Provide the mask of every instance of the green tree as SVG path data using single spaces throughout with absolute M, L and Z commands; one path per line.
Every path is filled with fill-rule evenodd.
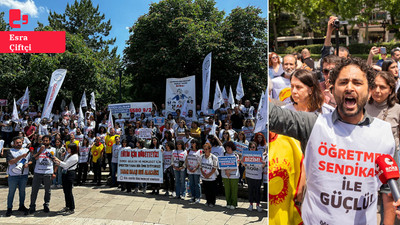
M 70 33 L 75 34 L 80 34 L 83 38 L 89 47 L 96 51 L 105 50 L 107 46 L 114 44 L 116 40 L 116 38 L 105 40 L 109 35 L 109 33 L 112 28 L 110 20 L 105 21 L 105 15 L 99 12 L 99 6 L 94 7 L 91 0 L 83 0 L 79 1 L 75 0 L 74 4 L 71 5 L 67 4 L 64 14 L 59 14 L 55 12 L 50 11 L 50 14 L 48 18 L 49 26 L 57 30 L 65 30 Z M 115 54 L 116 49 L 114 49 Z
M 213 92 L 215 81 L 219 80 L 219 84 L 236 87 L 236 83 L 240 73 L 245 77 L 256 72 L 250 64 L 262 64 L 267 62 L 260 62 L 265 59 L 267 49 L 266 42 L 266 21 L 259 18 L 260 10 L 252 7 L 244 9 L 239 9 L 224 19 L 225 12 L 217 10 L 214 0 L 164 0 L 150 6 L 149 12 L 139 18 L 130 29 L 131 34 L 127 43 L 128 47 L 124 51 L 124 58 L 127 73 L 131 75 L 132 88 L 131 93 L 134 99 L 138 101 L 144 101 L 155 100 L 158 104 L 165 101 L 159 96 L 165 96 L 165 86 L 166 78 L 196 75 L 197 103 L 201 98 L 202 80 L 201 76 L 203 59 L 209 52 L 213 53 L 211 92 Z M 260 72 L 258 76 L 266 76 L 266 70 Z M 263 52 L 265 56 L 255 56 L 258 52 Z

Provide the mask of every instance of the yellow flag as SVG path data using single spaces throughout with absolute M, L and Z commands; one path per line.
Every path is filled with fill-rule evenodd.
M 295 204 L 295 198 L 301 175 L 301 167 L 303 156 L 300 145 L 300 142 L 293 138 L 282 135 L 272 134 L 271 132 L 269 146 L 269 199 L 269 225 L 295 225 L 302 224 L 300 209 Z

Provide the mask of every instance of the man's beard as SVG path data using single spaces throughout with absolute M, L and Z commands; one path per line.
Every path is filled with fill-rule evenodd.
M 285 75 L 290 76 L 292 75 L 295 70 L 288 70 L 286 71 L 287 70 L 284 71 Z
M 336 98 L 336 96 L 335 95 L 335 100 L 337 104 L 338 110 L 343 115 L 347 117 L 352 117 L 358 115 L 364 108 L 368 100 L 368 95 L 363 98 L 358 98 L 356 104 L 357 108 L 355 112 L 353 113 L 347 113 L 344 108 L 344 101 L 345 101 L 344 97 L 342 98 Z

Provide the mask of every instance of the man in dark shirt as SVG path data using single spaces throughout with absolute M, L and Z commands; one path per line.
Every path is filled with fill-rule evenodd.
M 236 131 L 237 132 L 241 131 L 244 121 L 244 115 L 242 114 L 237 106 L 235 106 L 234 111 L 235 112 L 231 117 L 232 125 L 232 129 Z

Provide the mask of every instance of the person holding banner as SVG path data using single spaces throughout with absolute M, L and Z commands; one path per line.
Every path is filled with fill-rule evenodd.
M 131 193 L 132 191 L 132 183 L 130 182 L 120 182 L 121 184 L 121 191 L 124 192 L 126 190 L 127 193 Z M 121 150 L 130 149 L 132 148 L 128 145 L 128 141 L 125 139 L 123 139 L 121 143 Z
M 176 150 L 172 150 L 172 166 L 174 170 L 175 180 L 175 188 L 176 198 L 179 199 L 183 199 L 185 196 L 185 187 L 186 169 L 185 171 L 186 166 L 185 161 L 187 156 L 187 152 L 184 149 L 184 144 L 182 140 L 178 140 L 176 143 Z
M 158 138 L 155 136 L 153 136 L 151 140 L 151 145 L 150 143 L 149 149 L 161 149 L 162 152 L 163 150 L 163 146 L 160 142 Z M 161 185 L 158 183 L 153 183 L 152 185 L 151 183 L 152 191 L 151 195 L 159 195 L 159 190 Z
M 117 185 L 117 179 L 116 175 L 118 167 L 118 161 L 119 153 L 121 149 L 120 141 L 120 137 L 118 136 L 115 137 L 115 142 L 112 146 L 112 151 L 111 168 L 111 176 L 112 180 L 111 187 L 116 187 Z
M 133 193 L 137 194 L 140 187 L 142 189 L 142 193 L 145 194 L 146 194 L 147 188 L 147 183 L 135 183 L 135 192 Z M 139 139 L 136 144 L 136 148 L 139 149 L 145 149 L 145 141 L 143 139 Z
M 8 167 L 7 169 L 9 190 L 7 200 L 7 210 L 6 215 L 7 217 L 11 216 L 12 212 L 13 203 L 14 197 L 17 187 L 19 191 L 19 206 L 18 211 L 28 212 L 28 209 L 24 206 L 25 196 L 25 190 L 28 179 L 28 171 L 29 173 L 28 166 L 33 162 L 29 161 L 30 157 L 29 150 L 22 147 L 23 139 L 18 136 L 13 138 L 14 146 L 8 152 L 7 157 L 7 161 Z
M 163 151 L 163 164 L 164 174 L 163 174 L 165 190 L 166 190 L 165 196 L 169 196 L 169 192 L 170 190 L 172 194 L 174 191 L 174 174 L 172 166 L 172 150 L 175 149 L 175 145 L 173 141 L 168 141 L 165 145 L 165 151 Z
M 262 175 L 263 171 L 263 167 L 265 167 L 266 163 L 267 162 L 263 161 L 262 164 L 249 164 L 244 161 L 244 156 L 241 161 L 241 163 L 245 166 L 246 170 L 245 169 L 246 179 L 248 184 L 249 200 L 250 204 L 248 208 L 247 207 L 248 212 L 253 210 L 253 203 L 256 203 L 256 208 L 258 212 L 262 212 L 262 209 L 260 205 L 261 191 Z M 256 143 L 254 142 L 250 142 L 249 147 L 249 151 L 257 151 Z
M 204 153 L 202 156 L 201 164 L 200 166 L 201 176 L 203 184 L 206 200 L 205 206 L 213 207 L 215 206 L 217 190 L 217 181 L 216 181 L 218 174 L 218 160 L 217 156 L 216 156 L 211 153 L 211 144 L 207 143 L 203 145 L 203 149 Z
M 235 144 L 231 141 L 229 141 L 224 144 L 225 151 L 224 156 L 230 157 L 234 157 L 234 159 L 236 162 L 236 166 L 233 167 L 235 168 L 227 167 L 229 168 L 220 167 L 225 190 L 225 194 L 227 205 L 226 207 L 229 209 L 234 209 L 237 207 L 238 187 L 239 178 L 240 174 L 238 169 L 239 155 L 235 152 L 236 148 Z
M 199 149 L 200 143 L 197 139 L 192 139 L 190 143 L 191 144 L 191 148 L 189 148 L 185 162 L 189 179 L 191 195 L 192 198 L 190 200 L 191 203 L 199 203 L 200 201 L 201 192 L 200 185 L 200 170 L 199 168 L 201 164 L 201 157 L 202 151 Z

